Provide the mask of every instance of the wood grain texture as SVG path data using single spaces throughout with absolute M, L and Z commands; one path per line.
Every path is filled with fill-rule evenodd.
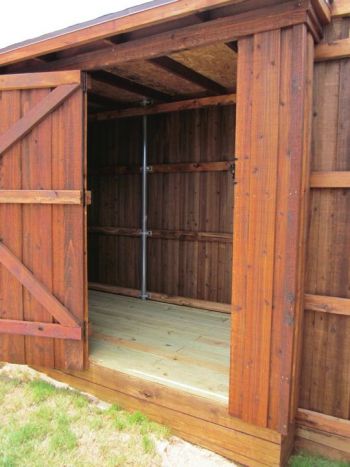
M 315 60 L 318 61 L 322 61 L 335 60 L 348 57 L 350 56 L 350 37 L 345 39 L 337 40 L 329 43 L 325 43 L 319 44 L 316 49 Z
M 350 5 L 348 1 L 349 0 L 335 0 L 332 5 L 331 12 L 333 18 L 338 17 L 350 16 Z
M 131 377 L 120 372 L 106 368 L 92 363 L 89 370 L 84 372 L 72 372 L 66 373 L 44 369 L 45 373 L 78 389 L 87 391 L 106 401 L 116 403 L 131 411 L 140 410 L 152 419 L 171 427 L 172 431 L 189 441 L 212 450 L 228 458 L 246 465 L 259 467 L 263 465 L 276 466 L 280 465 L 283 454 L 282 438 L 276 433 L 272 431 L 246 424 L 240 420 L 227 416 L 226 409 L 219 403 L 206 400 L 200 397 L 188 396 L 185 392 L 172 389 L 160 384 L 148 382 L 141 378 Z
M 39 282 L 31 271 L 23 265 L 23 264 L 1 241 L 0 246 L 0 262 L 10 273 L 14 275 L 19 282 L 36 298 L 41 305 L 45 307 L 47 311 L 54 316 L 54 318 L 62 324 L 69 326 L 78 326 L 78 322 L 65 306 L 63 306 L 47 289 L 44 285 Z
M 157 164 L 148 165 L 148 174 L 151 175 L 157 173 L 173 173 L 210 172 L 214 172 L 231 171 L 232 174 L 234 170 L 234 159 L 230 161 L 204 162 L 175 163 Z M 115 166 L 102 167 L 92 174 L 115 175 L 141 173 L 142 166 L 123 166 L 113 165 Z
M 89 121 L 109 120 L 110 119 L 131 117 L 164 113 L 186 110 L 198 109 L 204 107 L 223 105 L 233 105 L 236 101 L 236 94 L 226 94 L 226 95 L 183 100 L 177 102 L 151 105 L 145 108 L 138 107 L 114 111 L 100 112 L 89 116 Z
M 24 80 L 23 74 L 0 75 L 0 91 L 20 90 L 27 89 L 54 88 L 60 85 L 69 84 L 81 84 L 81 72 L 72 70 L 74 71 L 64 71 L 41 73 L 37 73 L 27 74 Z
M 350 421 L 330 416 L 307 410 L 303 409 L 298 409 L 297 418 L 298 424 L 306 427 L 313 428 L 317 430 L 332 434 L 338 435 L 350 438 Z
M 83 203 L 83 192 L 78 190 L 44 190 L 0 190 L 0 203 L 7 204 L 68 204 L 79 205 Z
M 350 171 L 319 171 L 311 173 L 310 184 L 310 188 L 350 188 Z
M 233 183 L 231 170 L 227 170 L 233 160 L 234 148 L 234 108 L 230 106 L 191 110 L 149 117 L 149 165 L 157 170 L 149 173 L 149 228 L 152 232 L 149 242 L 148 262 L 149 266 L 149 291 L 170 297 L 182 297 L 226 304 L 230 303 L 232 219 L 232 199 Z M 114 175 L 100 174 L 100 167 L 122 166 L 139 167 L 141 152 L 141 127 L 139 118 L 90 123 L 89 152 L 90 173 L 89 182 L 93 195 L 93 202 L 89 211 L 90 241 L 89 267 L 90 281 L 133 289 L 139 289 L 140 172 L 136 169 Z M 205 171 L 214 168 L 221 168 L 218 172 Z M 188 172 L 181 171 L 188 167 Z
M 86 228 L 86 207 L 74 205 L 58 206 L 53 207 L 53 238 L 52 248 L 55 261 L 53 265 L 53 292 L 77 318 L 82 323 L 87 321 L 86 258 L 85 244 Z M 85 174 L 86 146 L 85 142 L 86 120 L 86 98 L 81 90 L 76 93 L 60 107 L 52 117 L 53 138 L 52 145 L 52 184 L 56 189 L 67 190 L 85 190 Z M 55 368 L 78 368 L 83 369 L 87 364 L 86 357 L 88 344 L 86 340 L 76 341 L 55 340 Z M 71 157 L 66 157 L 67 152 Z
M 332 297 L 320 295 L 306 294 L 305 297 L 305 309 L 307 310 L 341 315 L 350 316 L 350 299 L 346 298 Z
M 349 420 L 340 419 L 335 417 L 299 408 L 297 417 L 296 450 L 302 451 L 334 460 L 344 461 L 347 464 L 350 460 L 350 424 Z
M 196 308 L 204 311 L 206 310 L 224 313 L 231 313 L 231 305 L 215 302 L 211 302 L 203 300 L 193 299 L 185 297 L 173 296 L 152 292 L 148 292 L 149 298 L 151 300 Z M 139 298 L 140 296 L 140 290 L 104 284 L 89 282 L 89 289 L 94 290 L 132 297 Z
M 228 233 L 212 232 L 196 232 L 177 230 L 153 230 L 150 233 L 150 237 L 162 239 L 190 241 L 204 241 L 228 243 L 232 243 L 232 235 Z M 96 233 L 108 235 L 114 235 L 136 237 L 140 237 L 141 233 L 140 229 L 123 228 L 119 227 L 97 226 L 90 226 L 88 231 L 92 233 Z
M 238 75 L 237 103 L 238 121 L 242 121 L 243 129 L 238 125 L 236 129 L 237 147 L 237 180 L 234 217 L 235 232 L 233 244 L 234 252 L 233 268 L 241 272 L 233 276 L 233 304 L 230 413 L 252 423 L 273 428 L 284 434 L 289 433 L 289 425 L 294 416 L 294 387 L 297 383 L 298 336 L 301 325 L 303 290 L 303 273 L 302 268 L 305 231 L 306 182 L 308 178 L 310 120 L 311 116 L 310 93 L 312 86 L 312 41 L 303 25 L 279 31 L 259 34 L 239 42 Z
M 43 65 L 39 65 L 38 71 L 47 71 L 73 69 L 90 70 L 97 70 L 103 68 L 110 68 L 117 65 L 142 59 L 151 59 L 200 46 L 204 46 L 220 42 L 228 42 L 247 35 L 270 30 L 272 23 L 274 28 L 288 27 L 297 24 L 306 23 L 308 16 L 308 4 L 289 1 L 281 4 L 273 5 L 268 8 L 257 9 L 241 14 L 219 18 L 207 22 L 185 27 L 122 43 L 100 50 L 78 54 L 72 57 L 62 58 Z
M 15 319 L 22 320 L 24 316 L 23 311 L 23 292 L 22 285 L 17 281 L 13 275 L 4 268 L 0 266 L 0 319 Z M 22 206 L 18 205 L 0 205 L 0 237 L 18 258 L 22 260 L 22 247 L 23 243 L 22 234 Z M 7 156 L 2 159 L 0 166 L 0 189 L 4 188 L 21 189 L 21 169 L 22 161 L 20 144 L 16 144 L 8 151 Z M 21 96 L 20 92 L 14 92 L 2 92 L 0 103 L 0 111 L 1 115 L 0 124 L 1 135 L 8 130 L 22 116 L 21 101 Z M 25 345 L 23 336 L 2 335 L 0 341 L 0 360 L 23 364 L 25 361 Z M 11 221 L 11 229 L 6 228 L 10 219 Z M 11 304 L 10 309 L 8 304 Z
M 164 5 L 156 9 L 142 11 L 135 15 L 129 16 L 123 16 L 110 21 L 88 27 L 50 38 L 46 40 L 23 46 L 6 52 L 2 52 L 0 56 L 0 65 L 13 63 L 40 55 L 84 44 L 118 34 L 122 34 L 138 28 L 154 25 L 167 19 L 171 20 L 185 16 L 196 12 L 214 8 L 230 3 L 238 3 L 243 0 L 197 0 L 193 1 L 189 4 L 187 0 L 181 0 L 174 4 L 172 3 Z
M 347 315 L 347 301 L 350 297 L 349 290 L 349 251 L 350 189 L 345 187 L 331 188 L 329 183 L 327 187 L 313 188 L 311 192 L 310 221 L 308 236 L 306 275 L 306 286 L 307 300 L 303 338 L 302 377 L 301 381 L 300 404 L 301 408 L 348 420 L 350 416 L 350 384 L 349 363 L 350 321 Z M 350 170 L 349 148 L 350 134 L 349 116 L 350 90 L 348 78 L 350 70 L 350 59 L 343 59 L 317 63 L 315 67 L 314 92 L 312 171 L 322 174 L 332 173 L 333 183 L 340 179 L 335 176 L 337 172 L 341 174 Z M 325 31 L 325 41 L 343 40 L 349 37 L 350 18 L 338 18 Z
M 4 152 L 10 148 L 14 144 L 32 130 L 32 128 L 43 120 L 47 114 L 53 111 L 71 94 L 80 87 L 74 83 L 73 85 L 63 85 L 58 87 L 53 91 L 47 95 L 43 95 L 43 100 L 36 102 L 35 106 L 29 111 L 6 132 L 0 135 L 0 154 L 2 158 Z M 26 80 L 25 75 L 22 79 Z
M 0 319 L 0 334 L 5 334 L 27 336 L 51 338 L 81 340 L 82 338 L 82 328 L 80 327 L 63 326 L 58 324 L 49 323 L 45 322 L 45 323 L 25 321 L 11 320 L 4 320 Z
M 84 233 L 85 187 L 83 182 L 84 140 L 84 108 L 83 93 L 79 84 L 60 85 L 53 91 L 42 86 L 38 77 L 39 89 L 33 88 L 33 82 L 24 73 L 19 90 L 2 91 L 1 103 L 8 106 L 14 97 L 18 103 L 18 112 L 12 126 L 4 125 L 2 153 L 0 189 L 5 198 L 17 202 L 1 204 L 2 221 L 7 227 L 2 234 L 0 275 L 5 289 L 2 293 L 2 303 L 7 312 L 1 314 L 0 318 L 5 319 L 8 333 L 1 336 L 1 360 L 65 368 L 83 368 L 85 341 L 81 340 L 74 348 L 73 340 L 81 339 L 83 323 L 86 318 L 83 311 L 79 314 L 79 308 L 84 309 Z M 75 217 L 66 218 L 66 230 L 62 239 L 62 225 L 56 214 L 57 210 L 64 215 L 70 210 L 75 211 Z M 56 180 L 59 176 L 69 181 L 66 186 L 61 186 Z M 61 359 L 56 348 L 70 349 Z M 9 282 L 5 271 L 14 276 L 13 285 Z M 18 179 L 11 175 L 11 167 L 16 168 Z M 70 302 L 70 287 L 74 289 L 75 298 Z M 60 125 L 55 126 L 57 115 L 61 115 Z M 61 201 L 74 204 L 55 204 L 61 195 Z M 59 276 L 57 268 L 63 266 L 63 275 Z M 10 332 L 9 320 L 13 320 L 12 327 L 14 337 Z M 18 336 L 20 327 L 24 331 L 25 337 Z M 16 349 L 16 342 L 21 342 L 21 350 Z M 69 161 L 76 159 L 74 170 Z M 11 294 L 5 291 L 10 286 L 12 290 Z M 42 192 L 48 196 L 40 199 Z M 62 74 L 63 82 L 67 75 Z M 71 119 L 69 111 L 75 116 Z M 61 343 L 55 342 L 56 336 Z M 9 101 L 3 98 L 9 95 Z M 75 327 L 73 331 L 66 327 Z M 16 291 L 16 297 L 11 295 Z M 40 332 L 42 326 L 46 329 Z

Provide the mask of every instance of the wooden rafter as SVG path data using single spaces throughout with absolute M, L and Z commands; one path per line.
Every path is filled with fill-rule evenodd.
M 69 96 L 80 87 L 80 84 L 70 84 L 68 85 L 64 85 L 58 86 L 55 90 L 50 93 L 4 133 L 0 137 L 0 159 L 5 151 L 31 131 L 33 127 L 41 122 L 49 113 L 53 111 Z
M 169 21 L 184 17 L 197 12 L 230 4 L 240 3 L 242 0 L 205 0 L 180 0 L 162 6 L 145 10 L 130 16 L 126 15 L 111 20 L 73 31 L 56 35 L 45 40 L 38 41 L 33 44 L 24 45 L 0 54 L 0 65 L 14 63 L 41 55 L 84 44 L 116 35 L 157 24 L 165 20 Z
M 135 94 L 153 99 L 159 101 L 167 101 L 171 100 L 170 96 L 167 94 L 152 88 L 122 77 L 118 76 L 113 73 L 106 71 L 102 70 L 100 71 L 95 71 L 91 73 L 93 79 L 116 87 Z
M 308 22 L 308 9 L 304 4 L 295 9 L 295 2 L 291 1 L 268 8 L 268 15 L 264 14 L 266 10 L 257 9 L 251 12 L 221 18 L 206 22 L 161 33 L 145 38 L 133 40 L 100 50 L 81 54 L 71 57 L 59 59 L 48 64 L 43 68 L 39 66 L 39 70 L 73 69 L 92 70 L 107 68 L 131 61 L 156 58 L 191 48 L 213 44 L 221 41 L 228 42 L 247 35 L 247 30 L 251 34 L 269 30 L 273 21 L 274 28 L 285 27 Z
M 164 56 L 149 60 L 150 62 L 173 74 L 177 75 L 179 77 L 197 85 L 209 91 L 214 95 L 227 93 L 227 89 L 223 86 L 209 78 L 198 72 L 167 56 Z

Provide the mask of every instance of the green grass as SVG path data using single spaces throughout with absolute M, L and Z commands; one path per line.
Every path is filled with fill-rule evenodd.
M 109 466 L 137 466 L 144 467 L 161 465 L 161 460 L 156 449 L 156 441 L 170 436 L 168 429 L 150 421 L 146 416 L 139 412 L 129 413 L 114 404 L 104 411 L 80 393 L 66 389 L 59 389 L 48 383 L 39 379 L 32 381 L 12 378 L 0 373 L 0 467 L 13 467 L 17 466 L 40 467 L 44 465 L 57 466 L 65 465 L 69 466 L 86 467 L 98 465 Z
M 307 454 L 302 453 L 297 455 L 292 456 L 289 462 L 290 467 L 350 467 L 350 462 L 334 461 L 329 460 L 321 457 L 316 457 L 307 455 Z
M 148 467 L 161 466 L 161 459 L 157 453 L 156 444 L 157 440 L 166 439 L 170 436 L 169 430 L 165 427 L 150 421 L 145 415 L 138 411 L 131 413 L 125 411 L 117 405 L 112 405 L 103 410 L 83 395 L 75 391 L 67 389 L 59 389 L 40 379 L 31 380 L 22 375 L 18 377 L 10 377 L 4 373 L 0 373 L 0 467 L 41 467 L 46 464 L 55 467 L 67 466 L 74 467 L 87 467 L 99 465 L 109 467 L 127 466 Z M 292 457 L 289 463 L 290 467 L 350 467 L 350 463 L 331 461 L 321 458 L 300 454 Z

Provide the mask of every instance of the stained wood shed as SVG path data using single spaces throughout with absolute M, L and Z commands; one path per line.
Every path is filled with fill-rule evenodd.
M 149 3 L 0 50 L 0 361 L 28 364 L 74 386 L 132 410 L 140 410 L 187 439 L 245 465 L 284 465 L 295 447 L 350 461 L 350 225 L 350 2 L 318 0 L 168 0 Z

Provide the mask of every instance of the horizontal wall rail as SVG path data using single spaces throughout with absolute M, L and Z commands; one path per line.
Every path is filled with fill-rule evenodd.
M 0 190 L 0 204 L 56 204 L 79 205 L 84 204 L 84 192 L 77 190 Z M 88 194 L 88 200 L 90 197 Z
M 174 163 L 148 165 L 148 174 L 165 173 L 180 173 L 203 172 L 221 172 L 229 170 L 233 172 L 234 168 L 234 161 L 204 162 Z M 135 174 L 141 173 L 141 167 L 136 165 L 131 166 L 110 166 L 92 170 L 91 175 L 112 175 Z
M 310 184 L 311 188 L 350 188 L 350 171 L 316 171 L 311 174 Z
M 350 5 L 349 0 L 335 0 L 332 5 L 331 12 L 332 17 L 342 17 L 349 16 L 350 14 Z
M 232 243 L 232 233 L 204 232 L 195 232 L 179 230 L 155 230 L 152 229 L 149 235 L 151 238 L 158 239 L 198 241 Z M 87 229 L 91 233 L 131 237 L 139 237 L 141 234 L 141 230 L 134 228 L 113 227 L 103 226 L 92 226 Z
M 135 107 L 113 111 L 100 112 L 90 116 L 88 120 L 95 121 L 132 117 L 157 114 L 181 111 L 186 110 L 190 110 L 213 106 L 224 106 L 236 104 L 236 94 L 226 94 L 217 96 L 198 98 L 183 100 L 175 102 L 151 105 L 146 107 Z
M 315 61 L 323 61 L 332 60 L 350 57 L 350 38 L 345 38 L 347 39 L 342 39 L 330 42 L 331 43 L 323 43 L 317 46 L 315 50 Z
M 349 439 L 349 449 L 350 447 L 350 421 L 343 419 L 308 410 L 299 408 L 297 414 L 297 420 L 299 424 L 308 427 L 333 434 L 348 437 Z
M 304 409 L 298 409 L 297 416 L 296 447 L 297 451 L 305 451 L 309 453 L 343 461 L 350 461 L 350 421 L 319 413 Z
M 342 298 L 329 296 L 306 294 L 305 297 L 305 304 L 304 308 L 307 310 L 327 313 L 343 315 L 350 316 L 350 299 L 346 298 Z
M 80 340 L 82 339 L 82 328 L 80 327 L 65 326 L 53 323 L 45 323 L 14 320 L 10 320 L 0 319 L 0 334 L 22 335 L 27 336 L 37 336 L 49 338 Z
M 148 292 L 148 299 L 173 304 L 197 308 L 199 309 L 219 312 L 226 313 L 230 313 L 231 309 L 231 305 L 227 304 L 196 299 L 186 297 L 174 296 L 153 292 Z M 93 290 L 139 298 L 140 294 L 139 289 L 133 289 L 105 284 L 95 283 L 89 283 L 89 288 Z

